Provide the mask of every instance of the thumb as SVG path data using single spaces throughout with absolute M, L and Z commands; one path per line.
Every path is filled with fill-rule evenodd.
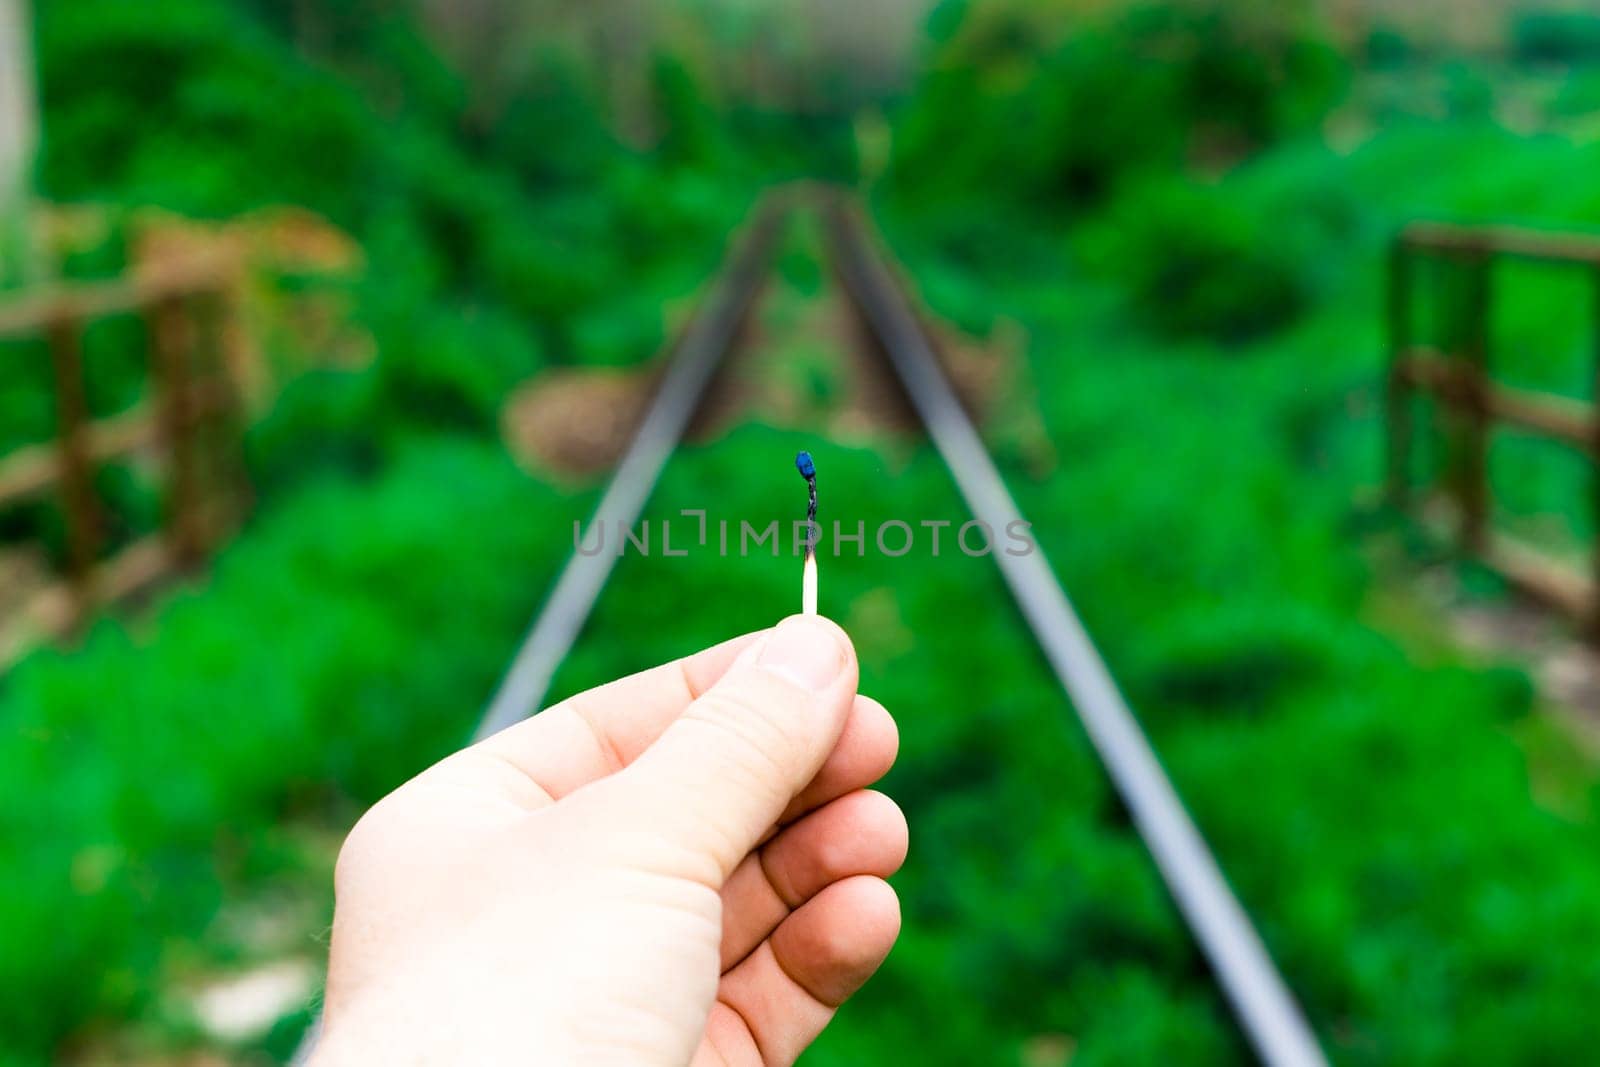
M 717 887 L 777 820 L 794 796 L 813 778 L 837 742 L 856 692 L 859 669 L 849 639 L 835 623 L 818 617 L 793 616 L 745 650 L 720 680 L 689 706 L 635 762 L 615 778 L 625 807 L 665 844 L 684 850 L 693 860 L 707 862 L 703 877 Z

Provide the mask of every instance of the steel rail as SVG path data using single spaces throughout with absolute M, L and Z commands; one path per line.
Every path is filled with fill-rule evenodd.
M 1276 1067 L 1319 1067 L 1327 1062 L 1300 1010 L 1174 788 L 1043 553 L 1037 549 L 1026 555 L 993 554 L 1007 584 L 1060 681 L 1233 1009 L 1241 1027 L 1263 1062 Z M 949 383 L 915 315 L 875 248 L 858 213 L 838 200 L 827 205 L 828 232 L 837 273 L 862 318 L 871 329 L 918 412 L 973 516 L 997 530 L 1023 517 L 981 439 Z
M 722 363 L 762 282 L 778 228 L 787 211 L 776 198 L 762 202 L 704 311 L 696 316 L 683 336 L 648 413 L 638 429 L 582 536 L 585 544 L 596 530 L 631 528 L 640 515 L 666 463 L 680 439 L 717 367 Z M 538 708 L 558 667 L 575 642 L 615 564 L 619 553 L 601 551 L 588 555 L 576 551 L 569 558 L 477 728 L 473 740 L 481 740 L 529 716 Z

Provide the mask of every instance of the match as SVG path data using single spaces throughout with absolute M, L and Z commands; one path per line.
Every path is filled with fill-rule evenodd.
M 807 520 L 802 582 L 802 614 L 812 616 L 818 614 L 818 571 L 815 550 L 820 531 L 816 521 L 817 505 L 816 472 L 813 460 L 809 452 L 801 451 L 796 455 L 795 466 L 807 483 L 808 491 Z

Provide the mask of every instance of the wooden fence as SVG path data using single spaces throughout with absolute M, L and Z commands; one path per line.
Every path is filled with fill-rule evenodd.
M 1578 572 L 1492 528 L 1488 444 L 1494 424 L 1503 423 L 1559 441 L 1600 462 L 1600 418 L 1593 404 L 1557 395 L 1510 387 L 1492 379 L 1491 328 L 1494 262 L 1504 257 L 1568 265 L 1590 273 L 1600 309 L 1600 237 L 1540 232 L 1502 227 L 1468 227 L 1420 222 L 1404 229 L 1391 249 L 1388 319 L 1390 362 L 1387 384 L 1388 497 L 1401 508 L 1414 504 L 1411 468 L 1416 392 L 1430 393 L 1448 426 L 1451 450 L 1443 494 L 1453 505 L 1454 537 L 1461 552 L 1489 567 L 1521 590 L 1574 617 L 1600 639 L 1600 576 Z M 1421 262 L 1440 259 L 1462 270 L 1466 288 L 1452 314 L 1453 338 L 1447 349 L 1415 343 Z M 1595 337 L 1600 358 L 1600 313 L 1597 309 Z M 1600 519 L 1600 485 L 1592 498 Z M 1599 545 L 1591 569 L 1600 568 Z M 1600 383 L 1599 359 L 1593 371 Z
M 128 278 L 106 282 L 56 285 L 0 303 L 0 340 L 43 339 L 47 342 L 54 389 L 56 433 L 52 441 L 20 448 L 0 458 L 0 508 L 54 492 L 58 499 L 65 530 L 65 582 L 45 585 L 22 610 L 28 628 L 49 636 L 71 632 L 97 606 L 130 596 L 166 575 L 197 565 L 245 506 L 244 481 L 236 459 L 239 408 L 227 351 L 235 330 L 238 262 L 221 253 L 140 271 Z M 88 408 L 83 350 L 84 329 L 95 320 L 135 314 L 145 323 L 152 399 L 116 416 L 92 418 Z M 109 462 L 149 452 L 161 456 L 164 479 L 163 529 L 107 554 L 106 513 L 94 487 L 97 468 Z M 0 666 L 21 650 L 22 640 L 15 634 L 0 643 Z

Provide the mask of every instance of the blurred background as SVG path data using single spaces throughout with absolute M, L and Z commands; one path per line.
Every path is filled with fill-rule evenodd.
M 1591 1060 L 1600 974 L 1600 709 L 1589 605 L 1597 500 L 1591 454 L 1600 261 L 1582 233 L 1600 213 L 1600 15 L 1557 0 L 938 0 L 454 0 L 0 0 L 0 1064 L 285 1062 L 314 1015 L 339 840 L 367 804 L 466 740 L 596 501 L 663 364 L 763 189 L 849 187 L 868 205 L 1024 513 L 1332 1059 L 1342 1063 L 1576 1063 Z M 1248 1046 L 991 561 L 918 544 L 908 555 L 824 555 L 823 606 L 858 642 L 864 686 L 900 717 L 903 755 L 886 784 L 913 826 L 900 946 L 806 1062 L 1061 1065 L 1249 1062 Z M 949 476 L 853 322 L 830 271 L 816 214 L 801 209 L 786 223 L 761 303 L 650 503 L 651 522 L 703 507 L 713 522 L 799 517 L 798 447 L 817 455 L 825 522 L 967 519 Z M 624 556 L 550 699 L 772 622 L 796 607 L 793 558 Z M 1487 363 L 1504 404 L 1469 369 L 1411 401 L 1388 361 L 1399 342 Z M 1394 253 L 1396 234 L 1419 220 L 1506 228 Z M 1385 452 L 1385 395 L 1413 417 L 1409 456 Z M 1407 508 L 1381 488 L 1396 465 L 1416 488 Z M 1485 431 L 1520 402 L 1546 414 Z

